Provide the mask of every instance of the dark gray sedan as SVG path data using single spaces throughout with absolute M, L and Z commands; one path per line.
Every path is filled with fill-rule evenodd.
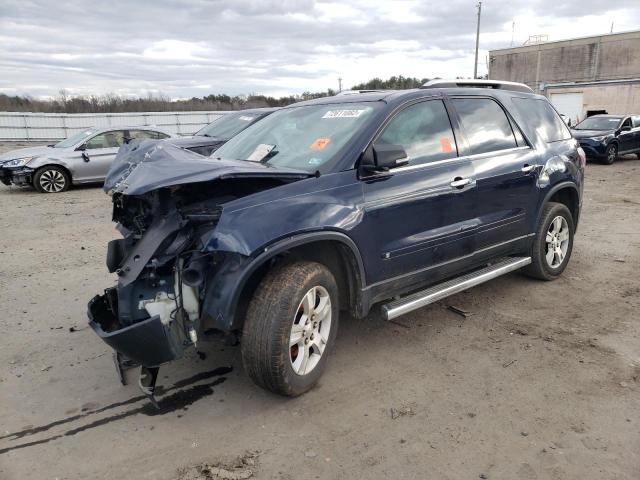
M 276 108 L 256 108 L 227 113 L 201 129 L 192 136 L 175 138 L 166 140 L 179 147 L 198 153 L 204 156 L 208 156 L 233 137 L 251 125 L 259 121 L 278 109 Z

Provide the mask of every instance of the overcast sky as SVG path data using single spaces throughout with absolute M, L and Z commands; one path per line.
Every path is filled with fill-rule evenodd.
M 71 95 L 114 93 L 126 95 L 164 94 L 176 99 L 213 93 L 282 95 L 337 88 L 339 76 L 345 88 L 372 78 L 393 76 L 440 77 L 472 76 L 476 15 L 475 0 L 346 0 L 341 2 L 304 0 L 236 0 L 72 1 L 0 0 L 0 93 L 54 96 L 64 87 Z M 614 32 L 640 29 L 640 2 L 636 0 L 612 1 L 592 0 L 484 0 L 482 14 L 479 73 L 486 73 L 486 51 L 510 46 L 515 21 L 514 45 L 520 45 L 532 34 L 548 34 L 551 40 L 608 33 L 613 22 Z

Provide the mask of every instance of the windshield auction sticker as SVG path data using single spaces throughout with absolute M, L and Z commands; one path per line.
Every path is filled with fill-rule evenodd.
M 270 154 L 275 147 L 275 145 L 267 144 L 259 144 L 255 149 L 251 155 L 246 159 L 250 161 L 260 162 Z
M 326 112 L 322 117 L 324 119 L 347 118 L 357 118 L 367 110 L 363 109 L 353 109 L 351 110 L 331 110 Z
M 239 120 L 246 121 L 252 121 L 254 118 L 250 116 L 241 116 L 240 115 Z
M 324 149 L 330 142 L 330 138 L 318 138 L 308 147 L 313 150 L 320 151 Z

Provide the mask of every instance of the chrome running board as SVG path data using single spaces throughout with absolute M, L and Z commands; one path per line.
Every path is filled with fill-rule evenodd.
M 489 266 L 433 286 L 426 289 L 388 303 L 382 306 L 382 311 L 386 320 L 391 320 L 402 315 L 435 302 L 449 296 L 480 284 L 525 266 L 531 263 L 531 257 L 506 257 L 499 260 Z

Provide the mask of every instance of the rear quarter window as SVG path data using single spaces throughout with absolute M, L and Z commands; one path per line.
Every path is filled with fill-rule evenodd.
M 470 145 L 473 154 L 480 154 L 518 147 L 510 121 L 498 103 L 488 98 L 468 97 L 466 98 L 452 98 L 451 101 L 460 118 L 461 123 Z
M 533 130 L 547 143 L 570 139 L 571 134 L 567 126 L 559 115 L 547 100 L 541 99 L 513 97 L 512 102 L 522 121 L 529 129 Z

